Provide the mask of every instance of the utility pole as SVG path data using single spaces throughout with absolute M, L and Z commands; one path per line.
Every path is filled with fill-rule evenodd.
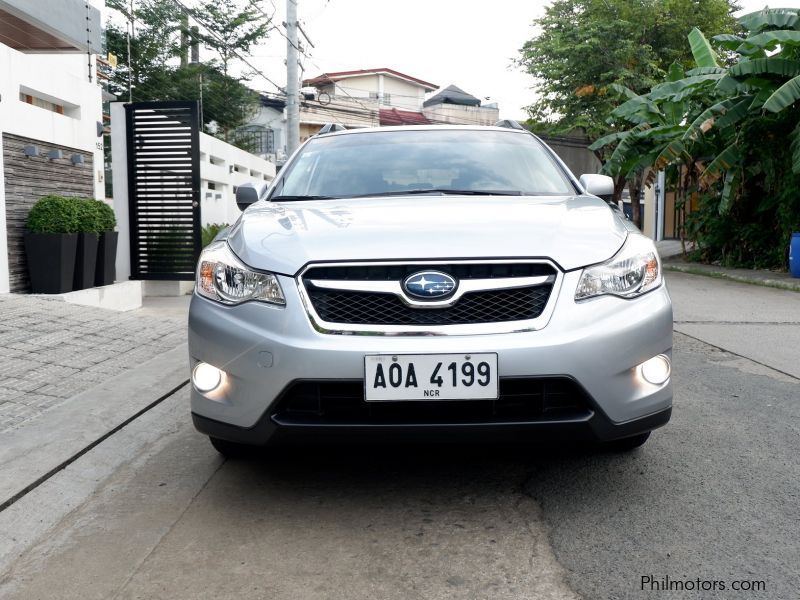
M 185 9 L 181 11 L 180 22 L 180 65 L 182 68 L 188 66 L 189 62 L 189 54 L 190 50 L 189 39 L 189 16 Z
M 286 28 L 287 32 L 287 80 L 286 91 L 287 97 L 286 101 L 287 109 L 287 151 L 290 156 L 299 146 L 299 78 L 298 33 L 297 0 L 286 0 L 287 16 Z

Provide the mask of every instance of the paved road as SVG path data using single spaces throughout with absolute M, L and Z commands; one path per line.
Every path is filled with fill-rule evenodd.
M 46 533 L 34 545 L 0 539 L 0 598 L 253 598 L 322 599 L 459 598 L 751 598 L 794 599 L 800 596 L 798 524 L 800 520 L 800 386 L 789 353 L 799 356 L 800 294 L 729 283 L 689 275 L 669 274 L 669 284 L 676 306 L 676 332 L 675 361 L 676 408 L 672 422 L 637 452 L 627 455 L 550 449 L 422 448 L 299 453 L 285 452 L 248 461 L 222 461 L 203 438 L 193 432 L 186 413 L 186 389 L 178 392 L 77 460 L 0 514 L 0 531 L 18 531 L 23 542 L 29 528 Z M 642 576 L 725 583 L 726 592 L 685 593 L 641 590 Z M 765 592 L 730 592 L 734 580 L 764 581 Z M 64 517 L 59 498 L 69 498 L 75 508 Z

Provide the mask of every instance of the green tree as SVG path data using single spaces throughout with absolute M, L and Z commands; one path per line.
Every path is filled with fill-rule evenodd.
M 118 66 L 113 75 L 109 87 L 111 92 L 123 99 L 128 98 L 128 84 L 132 84 L 133 101 L 170 100 L 202 100 L 203 126 L 205 131 L 213 132 L 227 141 L 237 144 L 237 138 L 230 133 L 250 120 L 258 105 L 258 95 L 247 87 L 247 75 L 234 75 L 234 65 L 253 45 L 266 36 L 268 21 L 256 2 L 245 2 L 247 8 L 241 9 L 243 0 L 221 0 L 190 11 L 189 16 L 197 20 L 199 28 L 195 30 L 187 28 L 187 16 L 180 4 L 171 0 L 135 0 L 133 13 L 135 35 L 131 38 L 129 58 L 127 31 L 112 19 L 107 22 L 107 50 L 118 56 Z M 191 64 L 184 58 L 188 49 L 182 40 L 193 36 L 217 56 L 200 64 Z M 129 0 L 108 0 L 107 6 L 129 22 L 131 16 Z M 217 128 L 208 127 L 213 121 Z
M 122 99 L 127 99 L 130 83 L 134 101 L 160 99 L 161 90 L 168 85 L 171 69 L 170 65 L 180 54 L 181 13 L 177 5 L 169 0 L 136 0 L 131 14 L 131 3 L 127 0 L 107 0 L 106 5 L 126 21 L 133 21 L 134 33 L 130 40 L 130 58 L 128 54 L 128 30 L 113 19 L 108 20 L 106 26 L 106 40 L 107 50 L 118 57 L 118 67 L 114 70 L 108 90 Z
M 249 149 L 241 144 L 234 131 L 246 123 L 254 116 L 259 104 L 258 94 L 249 88 L 244 82 L 223 74 L 213 61 L 212 63 L 193 64 L 173 69 L 168 86 L 163 89 L 164 99 L 202 100 L 203 121 L 205 129 L 210 132 L 217 129 L 216 134 L 227 142 Z M 216 124 L 216 128 L 208 126 L 212 123 Z
M 218 119 L 225 141 L 232 141 L 232 131 L 244 123 L 232 117 L 253 110 L 257 99 L 253 94 L 247 94 L 243 88 L 243 83 L 249 79 L 249 74 L 236 77 L 231 76 L 231 65 L 251 50 L 252 46 L 265 39 L 271 24 L 266 14 L 254 0 L 249 2 L 243 7 L 238 0 L 208 0 L 195 13 L 198 18 L 202 15 L 201 25 L 205 28 L 199 34 L 200 40 L 218 55 L 219 71 L 223 77 L 216 77 L 210 82 L 211 92 L 214 98 L 219 99 Z
M 736 7 L 733 0 L 555 0 L 533 24 L 539 32 L 520 49 L 518 64 L 534 77 L 537 99 L 529 108 L 530 117 L 535 121 L 549 123 L 551 131 L 562 132 L 581 127 L 592 139 L 604 135 L 616 128 L 608 119 L 621 98 L 610 89 L 613 84 L 624 86 L 636 94 L 643 94 L 659 81 L 674 61 L 688 67 L 693 57 L 685 37 L 695 25 L 703 32 L 720 33 L 734 33 L 734 22 L 730 14 Z

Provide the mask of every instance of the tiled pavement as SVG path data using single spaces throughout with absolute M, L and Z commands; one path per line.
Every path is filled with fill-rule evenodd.
M 21 295 L 1 294 L 0 299 L 0 433 L 12 429 L 111 377 L 136 366 L 186 341 L 186 317 L 140 316 L 135 311 L 125 313 L 68 304 L 64 302 Z

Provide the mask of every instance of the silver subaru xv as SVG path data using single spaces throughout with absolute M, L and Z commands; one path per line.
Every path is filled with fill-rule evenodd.
M 270 185 L 243 185 L 236 194 L 243 215 L 201 253 L 189 318 L 189 346 L 192 378 L 191 407 L 194 424 L 224 455 L 237 453 L 247 446 L 285 441 L 299 443 L 354 439 L 433 441 L 468 439 L 519 441 L 559 440 L 605 442 L 625 450 L 644 444 L 652 430 L 668 422 L 671 412 L 672 308 L 655 245 L 599 196 L 611 193 L 611 179 L 589 174 L 577 180 L 548 146 L 513 122 L 499 127 L 422 126 L 341 131 L 329 125 L 297 151 Z

